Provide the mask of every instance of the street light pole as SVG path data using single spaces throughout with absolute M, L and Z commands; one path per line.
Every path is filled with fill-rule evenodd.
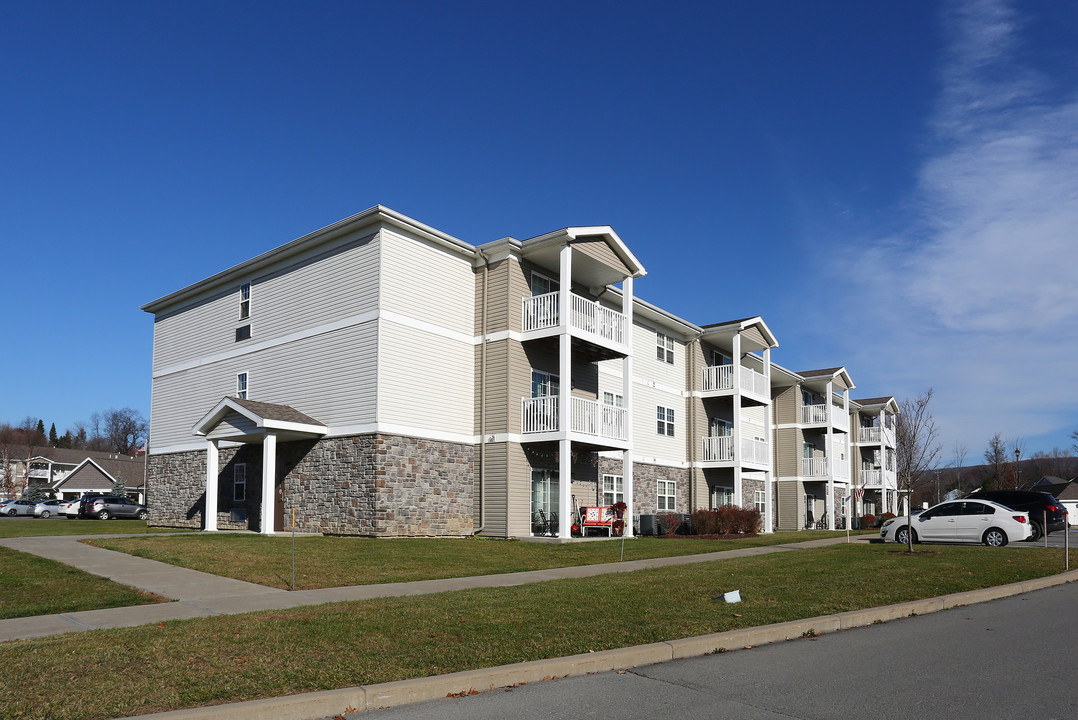
M 1016 464 L 1016 488 L 1020 487 L 1020 458 L 1021 450 L 1016 447 L 1014 452 Z
M 940 471 L 936 469 L 935 473 L 936 477 L 937 493 L 937 504 L 941 503 L 940 494 Z

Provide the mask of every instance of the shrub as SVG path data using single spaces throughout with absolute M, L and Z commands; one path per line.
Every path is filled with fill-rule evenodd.
M 691 526 L 693 534 L 712 535 L 754 534 L 759 531 L 761 519 L 759 511 L 754 508 L 749 509 L 731 505 L 726 505 L 714 510 L 699 510 L 693 513 Z
M 691 516 L 691 532 L 695 535 L 715 535 L 720 534 L 718 512 L 714 510 L 701 509 L 693 512 Z
M 877 518 L 873 513 L 867 513 L 861 517 L 861 527 L 865 529 L 875 527 Z
M 683 522 L 683 516 L 679 513 L 671 512 L 667 512 L 658 515 L 656 520 L 660 534 L 674 534 Z
M 886 512 L 882 514 L 877 518 L 877 526 L 881 526 L 887 520 L 896 517 L 895 513 Z

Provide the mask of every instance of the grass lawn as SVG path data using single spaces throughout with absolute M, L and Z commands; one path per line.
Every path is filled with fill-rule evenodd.
M 165 602 L 163 598 L 139 591 L 84 572 L 62 563 L 0 547 L 0 619 L 12 618 Z M 4 714 L 0 708 L 0 718 Z
M 89 720 L 396 680 L 666 640 L 882 605 L 1049 575 L 1062 569 L 1062 551 L 1016 548 L 1001 551 L 979 547 L 934 547 L 909 554 L 893 545 L 840 544 L 824 548 L 515 587 L 476 590 L 163 623 L 157 625 L 4 643 L 5 672 L 0 677 L 3 717 Z M 743 602 L 733 607 L 712 599 L 718 593 L 739 588 Z
M 148 528 L 145 521 L 133 520 L 115 520 L 103 521 L 91 519 L 81 519 L 69 520 L 65 518 L 12 518 L 0 516 L 0 538 L 17 537 L 34 537 L 56 535 L 123 534 L 130 533 L 136 534 L 170 532 L 184 532 L 177 530 L 164 530 L 157 528 Z
M 617 540 L 557 544 L 475 538 L 461 539 L 375 539 L 310 536 L 296 538 L 296 590 L 494 574 L 613 562 L 621 560 L 622 542 Z M 213 534 L 176 537 L 93 539 L 90 544 L 205 572 L 288 590 L 291 582 L 292 540 L 286 535 Z M 802 531 L 777 533 L 733 540 L 640 537 L 624 542 L 624 559 L 628 560 L 685 555 L 835 537 L 845 532 Z

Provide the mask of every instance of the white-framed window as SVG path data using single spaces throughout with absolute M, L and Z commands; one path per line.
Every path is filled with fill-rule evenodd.
M 240 320 L 246 319 L 250 317 L 250 305 L 251 301 L 250 297 L 251 291 L 251 283 L 246 283 L 240 286 L 240 294 L 239 317 Z
M 603 505 L 609 506 L 619 502 L 624 502 L 624 492 L 623 477 L 619 475 L 611 475 L 603 474 Z
M 754 508 L 762 515 L 765 513 L 766 495 L 764 490 L 754 490 Z
M 534 398 L 558 396 L 560 391 L 559 384 L 559 376 L 551 373 L 533 370 L 532 373 L 532 397 Z
M 733 490 L 731 487 L 719 486 L 712 486 L 710 496 L 711 505 L 710 509 L 715 510 L 724 506 L 733 504 Z
M 534 271 L 530 275 L 530 287 L 533 296 L 545 294 L 558 291 L 561 288 L 559 282 L 551 278 Z
M 246 502 L 246 463 L 236 463 L 234 466 L 233 489 L 233 502 Z
M 666 408 L 662 406 L 657 406 L 657 434 L 673 437 L 675 434 L 675 417 L 673 408 Z
M 676 482 L 671 480 L 657 480 L 657 511 L 674 511 L 676 508 Z
M 717 417 L 711 419 L 711 437 L 728 437 L 732 436 L 732 421 Z
M 241 373 L 237 374 L 236 385 L 236 397 L 240 399 L 246 399 L 248 396 L 248 375 L 245 371 Z
M 670 364 L 674 363 L 674 342 L 673 338 L 660 332 L 656 332 L 656 354 L 657 360 Z
M 533 519 L 533 527 L 544 519 L 548 521 L 552 519 L 550 513 L 559 511 L 559 485 L 558 474 L 557 470 L 541 469 L 533 469 L 531 473 L 531 507 Z M 542 511 L 542 518 L 539 516 Z
M 731 358 L 722 352 L 712 350 L 712 365 L 717 366 L 731 365 L 732 362 Z
M 621 408 L 624 407 L 624 398 L 622 395 L 604 391 L 603 396 L 603 405 Z

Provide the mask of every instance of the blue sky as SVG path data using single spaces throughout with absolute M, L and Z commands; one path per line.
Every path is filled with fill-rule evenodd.
M 1067 446 L 1078 419 L 1074 358 L 1078 344 L 1078 9 L 1073 2 L 775 2 L 744 3 L 196 2 L 9 3 L 0 8 L 0 88 L 5 105 L 0 187 L 0 235 L 5 273 L 0 296 L 8 313 L 0 421 L 17 423 L 30 414 L 63 429 L 106 408 L 131 406 L 149 415 L 152 318 L 138 306 L 379 202 L 476 245 L 508 235 L 523 239 L 568 225 L 611 224 L 650 271 L 635 287 L 640 296 L 699 324 L 761 314 L 780 340 L 774 360 L 793 370 L 846 365 L 857 385 L 854 396 L 910 396 L 932 386 L 946 455 L 957 440 L 976 458 L 993 432 L 1024 440 L 1025 453 Z

